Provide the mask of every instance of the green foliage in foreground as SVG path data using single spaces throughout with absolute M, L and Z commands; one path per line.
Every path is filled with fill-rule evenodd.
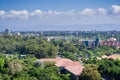
M 35 59 L 30 58 L 24 59 L 16 59 L 10 58 L 0 57 L 1 58 L 0 61 L 0 69 L 1 67 L 0 76 L 0 80 L 69 80 L 69 76 L 71 75 L 66 74 L 62 74 L 58 73 L 60 72 L 58 67 L 54 66 L 54 64 L 52 63 L 45 63 L 45 64 L 41 62 L 38 63 L 37 61 L 37 63 L 33 60 Z
M 80 80 L 89 80 L 87 79 L 92 80 L 101 80 L 101 76 L 97 69 L 97 66 L 93 64 L 86 64 L 82 74 L 80 76 Z
M 119 80 L 120 78 L 120 60 L 116 60 L 108 59 L 110 60 L 106 59 L 100 60 L 92 59 L 94 60 L 88 60 L 84 62 L 87 64 L 94 64 L 98 66 L 98 70 L 102 76 L 103 78 L 107 78 L 109 80 Z

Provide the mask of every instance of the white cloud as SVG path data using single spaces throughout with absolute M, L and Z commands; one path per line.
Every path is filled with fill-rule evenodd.
M 6 14 L 7 13 L 3 10 L 0 10 L 0 16 L 2 16 Z
M 3 11 L 5 10 L 0 10 L 0 23 L 5 24 L 3 25 L 7 25 L 10 24 L 10 25 L 14 24 L 15 26 L 17 25 L 21 26 L 24 25 L 28 26 L 27 25 L 31 26 L 32 24 L 32 26 L 37 25 L 65 25 L 82 24 L 103 24 L 116 23 L 120 23 L 119 20 L 120 22 L 120 15 L 112 15 L 115 14 L 120 14 L 120 8 L 119 8 L 120 6 L 114 5 L 113 5 L 111 9 L 107 10 L 103 8 L 93 9 L 87 8 L 82 11 L 69 10 L 67 11 L 56 11 L 52 10 L 44 11 L 38 9 L 32 12 L 28 12 L 27 10 L 18 10 L 20 11 L 13 10 L 8 11 L 10 12 Z M 110 13 L 114 13 L 109 15 L 109 11 L 111 11 Z
M 85 9 L 80 13 L 83 15 L 94 15 L 96 13 L 94 9 L 87 8 Z
M 103 8 L 98 8 L 97 13 L 102 15 L 106 15 L 107 13 L 107 11 Z
M 99 8 L 96 10 L 87 8 L 85 9 L 80 13 L 83 15 L 89 15 L 87 16 L 92 15 L 106 15 L 107 13 L 107 11 L 103 8 Z
M 8 14 L 3 10 L 0 10 L 0 17 L 3 18 Z
M 112 5 L 112 6 L 111 10 L 113 14 L 120 14 L 120 6 L 116 5 Z
M 44 13 L 42 11 L 37 9 L 38 10 L 36 10 L 30 14 L 33 16 L 36 15 L 40 15 Z
M 62 15 L 66 13 L 67 12 L 60 11 L 56 11 L 50 10 L 47 12 L 45 12 L 49 15 Z
M 106 15 L 107 16 L 115 14 L 120 14 L 120 6 L 116 5 L 112 5 L 111 8 L 112 9 L 107 10 L 103 8 L 93 9 L 87 8 L 82 11 L 76 11 L 72 10 L 66 11 L 57 11 L 49 10 L 45 12 L 46 11 L 42 12 L 44 11 L 38 9 L 32 12 L 31 13 L 26 10 L 21 10 L 17 11 L 15 10 L 11 10 L 8 12 L 3 11 L 5 10 L 0 10 L 0 17 L 4 17 L 15 18 L 19 18 L 26 19 L 32 16 L 34 17 L 35 16 L 42 16 L 40 15 L 47 16 L 57 16 L 55 17 L 59 16 L 57 17 L 62 16 L 67 16 L 71 17 L 78 16 L 84 16 L 82 15 L 87 16 L 92 16 L 90 15 L 95 16 Z M 108 14 L 111 13 L 113 14 Z
M 27 10 L 23 10 L 19 11 L 12 10 L 8 13 L 7 17 L 15 18 L 13 17 L 17 18 L 16 17 L 24 19 L 27 19 L 29 16 L 29 12 Z

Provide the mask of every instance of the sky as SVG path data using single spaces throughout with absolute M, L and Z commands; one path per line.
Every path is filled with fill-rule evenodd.
M 79 30 L 120 30 L 120 0 L 0 0 L 0 31 L 4 31 L 7 27 L 8 28 L 13 31 L 37 31 L 56 30 Z

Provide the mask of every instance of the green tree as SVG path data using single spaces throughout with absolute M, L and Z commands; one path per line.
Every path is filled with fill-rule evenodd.
M 22 69 L 22 64 L 18 61 L 15 60 L 10 62 L 8 67 L 9 69 L 9 73 L 13 75 L 21 71 L 22 71 L 23 67 Z
M 4 67 L 5 61 L 4 63 L 4 59 L 0 59 L 0 71 L 2 71 Z
M 97 69 L 97 66 L 93 64 L 86 64 L 85 67 L 85 69 L 84 69 L 82 74 L 80 76 L 80 80 L 101 80 L 101 76 Z

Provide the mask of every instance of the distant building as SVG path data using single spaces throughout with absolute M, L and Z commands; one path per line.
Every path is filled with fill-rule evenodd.
M 98 46 L 100 45 L 100 38 L 97 36 L 95 40 L 88 40 L 82 41 L 83 45 L 84 45 L 88 48 L 94 49 Z
M 20 36 L 21 35 L 20 32 L 17 32 L 17 35 Z
M 95 47 L 97 47 L 100 43 L 100 38 L 97 36 L 95 40 Z
M 95 46 L 95 41 L 93 41 L 92 44 L 92 49 L 95 49 L 96 45 Z
M 116 41 L 118 40 L 115 38 L 111 38 L 106 41 L 100 41 L 100 38 L 98 37 L 97 36 L 94 42 L 94 40 L 92 41 L 90 40 L 82 41 L 83 44 L 81 45 L 85 45 L 87 48 L 94 49 L 98 46 L 100 45 L 103 46 L 113 46 L 119 48 L 120 48 L 120 41 Z
M 84 44 L 87 48 L 89 45 L 89 41 L 83 41 L 83 46 Z
M 115 38 L 111 38 L 106 41 L 117 41 L 117 39 Z
M 111 38 L 106 41 L 102 41 L 101 40 L 100 45 L 105 46 L 111 46 L 120 47 L 120 41 L 116 41 L 118 40 L 115 38 Z
M 5 29 L 5 34 L 10 34 L 10 30 L 9 29 Z
M 19 32 L 13 32 L 14 35 L 20 36 L 22 34 Z

